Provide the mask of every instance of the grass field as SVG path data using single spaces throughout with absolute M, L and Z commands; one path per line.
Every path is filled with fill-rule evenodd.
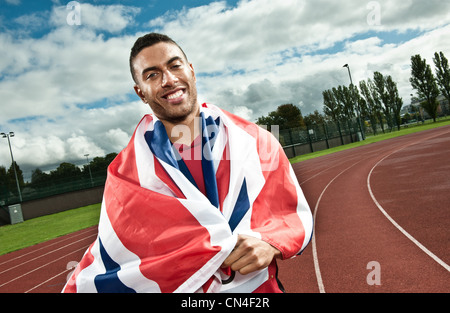
M 98 224 L 101 203 L 59 213 L 32 219 L 19 224 L 11 225 L 0 227 L 0 255 L 42 242 L 73 232 Z M 388 139 L 446 125 L 450 125 L 450 118 L 436 123 L 431 123 L 409 127 L 398 131 L 370 137 L 363 141 L 300 156 L 291 159 L 291 163 L 295 163 L 321 156 Z
M 92 205 L 32 219 L 17 224 L 0 227 L 0 255 L 36 244 L 95 225 L 98 223 L 99 219 L 101 203 Z

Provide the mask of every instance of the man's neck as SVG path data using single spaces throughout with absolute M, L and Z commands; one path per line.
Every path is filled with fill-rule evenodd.
M 199 121 L 200 111 L 200 107 L 198 106 L 197 110 L 196 110 L 182 121 L 176 122 L 169 121 L 165 120 L 161 120 L 161 121 L 165 127 L 167 133 L 170 141 L 173 143 L 183 144 L 189 146 L 200 133 L 200 126 Z

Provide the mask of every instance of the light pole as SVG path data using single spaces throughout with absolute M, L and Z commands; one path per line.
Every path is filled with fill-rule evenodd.
M 342 67 L 346 67 L 348 70 L 349 75 L 350 79 L 351 86 L 352 84 L 353 86 L 352 79 L 349 65 L 347 64 L 346 64 Z
M 94 183 L 93 185 L 93 180 L 91 171 L 89 159 L 88 158 L 89 154 L 85 154 L 84 156 L 86 157 L 88 166 L 89 173 L 90 175 L 91 185 L 93 188 Z
M 14 171 L 16 183 L 20 201 L 21 202 L 23 201 L 20 189 L 19 182 L 16 169 L 11 146 L 10 141 L 10 137 L 14 137 L 14 132 L 9 132 L 8 134 L 4 133 L 0 133 L 0 136 L 2 136 L 2 138 L 7 138 L 9 146 L 11 158 L 12 160 L 12 166 Z
M 362 123 L 360 115 L 359 105 L 357 102 L 356 106 L 357 114 L 359 116 L 357 116 L 359 123 L 358 123 L 359 125 L 363 141 L 364 139 L 365 141 L 365 134 L 362 125 Z M 346 67 L 348 70 L 348 72 L 350 80 L 351 88 L 355 87 L 354 86 L 352 80 L 351 72 L 350 70 L 350 66 L 347 64 L 346 64 L 342 67 Z

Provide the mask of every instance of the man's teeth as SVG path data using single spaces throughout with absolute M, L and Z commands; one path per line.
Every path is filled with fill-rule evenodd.
M 183 94 L 183 92 L 184 91 L 180 90 L 178 92 L 171 94 L 168 96 L 167 95 L 167 99 L 174 99 L 182 96 Z

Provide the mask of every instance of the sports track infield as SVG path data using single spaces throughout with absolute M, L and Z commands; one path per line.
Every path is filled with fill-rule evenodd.
M 450 213 L 449 209 L 450 197 L 450 125 L 391 139 L 308 160 L 292 165 L 313 213 L 315 222 L 313 239 L 302 255 L 296 258 L 279 262 L 279 277 L 288 293 L 308 293 L 329 292 L 333 293 L 418 292 L 450 293 Z M 0 293 L 7 292 L 43 293 L 60 292 L 73 267 L 96 237 L 97 231 L 95 226 L 17 251 L 0 256 Z

